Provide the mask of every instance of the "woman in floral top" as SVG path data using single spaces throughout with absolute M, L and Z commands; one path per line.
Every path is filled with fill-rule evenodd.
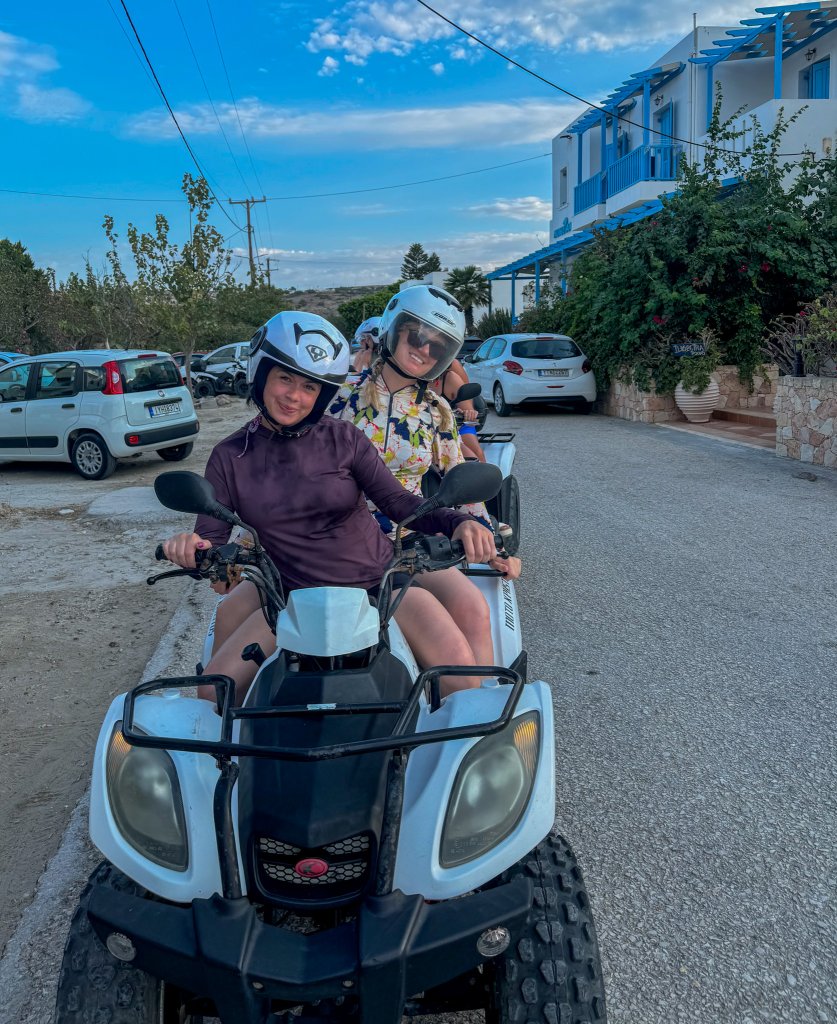
M 420 496 L 422 478 L 431 466 L 442 474 L 465 459 L 448 401 L 427 388 L 427 382 L 438 378 L 456 356 L 464 336 L 464 318 L 454 299 L 438 289 L 419 286 L 402 291 L 392 299 L 382 318 L 379 337 L 381 344 L 379 357 L 357 382 L 342 387 L 329 411 L 334 417 L 351 420 L 369 439 L 404 488 Z M 416 585 L 432 593 L 444 606 L 467 639 L 477 665 L 491 665 L 494 659 L 489 610 L 483 595 L 468 577 L 455 568 L 421 575 Z M 519 575 L 519 561 L 497 556 L 488 564 L 510 576 Z M 491 523 L 484 504 L 462 506 L 461 510 L 477 517 L 491 530 Z M 372 505 L 371 509 L 386 533 L 395 526 Z

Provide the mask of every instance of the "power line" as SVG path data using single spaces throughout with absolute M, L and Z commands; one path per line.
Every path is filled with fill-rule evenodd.
M 618 114 L 576 94 L 539 74 L 486 42 L 437 10 L 424 0 L 415 1 L 437 17 L 465 36 L 497 56 L 543 83 L 595 110 L 616 118 L 618 122 L 637 127 L 666 139 L 714 152 L 741 156 L 738 151 L 724 148 L 713 144 L 699 143 L 663 132 L 658 129 Z M 778 157 L 804 156 L 808 155 L 804 152 L 776 153 Z
M 133 41 L 127 32 L 124 26 L 110 0 L 106 0 L 115 20 L 119 26 L 133 53 L 153 89 L 155 88 L 154 82 Z
M 119 0 L 136 38 L 138 44 L 163 100 L 183 142 L 201 176 L 207 181 L 207 186 L 214 200 L 226 217 L 236 228 L 240 227 L 221 205 L 204 172 L 197 158 L 180 126 L 178 121 L 140 37 L 126 4 L 125 0 Z
M 530 157 L 490 166 L 442 176 L 394 184 L 331 192 L 267 197 L 267 202 L 337 197 L 397 189 L 438 182 L 484 173 L 550 157 L 551 153 L 547 152 Z M 182 199 L 151 197 L 147 198 L 56 193 L 0 188 L 0 193 L 54 198 L 122 202 L 174 203 L 186 201 Z M 246 229 L 236 224 L 237 233 Z
M 177 0 L 171 0 L 179 19 L 197 70 L 225 144 L 238 174 L 246 191 L 250 192 L 250 188 L 243 175 L 213 101 L 211 94 L 189 34 L 187 26 L 179 7 Z
M 236 118 L 251 168 L 255 177 L 258 188 L 264 196 L 264 189 L 260 180 L 243 127 L 237 105 L 221 44 L 211 7 L 210 0 L 206 0 L 206 7 L 228 88 Z M 271 243 L 273 242 L 272 231 L 268 214 L 268 225 Z

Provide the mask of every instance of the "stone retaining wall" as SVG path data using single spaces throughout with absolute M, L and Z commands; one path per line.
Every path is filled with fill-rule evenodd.
M 776 398 L 777 438 L 776 453 L 780 456 L 793 458 L 808 463 L 837 469 L 837 379 L 811 376 L 797 377 L 784 376 L 779 378 Z
M 765 373 L 754 375 L 752 392 L 747 384 L 740 381 L 737 367 L 733 365 L 721 365 L 711 375 L 719 383 L 720 397 L 717 408 L 722 409 L 757 409 L 767 411 L 773 410 L 779 373 L 776 365 L 770 365 L 765 368 Z
M 636 385 L 614 381 L 608 391 L 599 395 L 599 408 L 604 414 L 644 423 L 685 422 L 685 418 L 676 405 L 672 396 L 658 395 L 654 392 L 641 391 Z M 764 374 L 754 376 L 752 393 L 747 385 L 739 380 L 737 366 L 725 365 L 717 368 L 712 375 L 719 385 L 720 393 L 718 408 L 773 410 L 779 370 L 774 366 L 769 366 Z

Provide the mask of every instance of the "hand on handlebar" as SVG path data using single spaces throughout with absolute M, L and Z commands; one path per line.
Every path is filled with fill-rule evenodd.
M 465 552 L 468 563 L 488 563 L 496 554 L 494 534 L 474 520 L 464 522 L 457 526 L 451 539 L 461 541 Z
M 478 418 L 478 414 L 476 410 L 472 407 L 462 409 L 463 416 L 464 422 L 475 422 Z
M 195 533 L 182 533 L 174 536 L 165 541 L 162 546 L 164 556 L 171 562 L 184 568 L 191 569 L 196 568 L 196 561 L 195 557 L 196 551 L 208 549 L 212 546 L 210 541 L 205 540 Z

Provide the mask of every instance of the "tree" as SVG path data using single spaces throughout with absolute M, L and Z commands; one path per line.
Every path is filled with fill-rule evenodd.
M 399 282 L 386 286 L 377 291 L 340 304 L 337 309 L 339 323 L 337 324 L 346 336 L 351 338 L 363 320 L 369 317 L 381 315 L 392 296 L 399 291 Z
M 25 247 L 19 242 L 14 243 L 7 239 L 0 239 L 0 349 L 13 350 L 27 349 L 32 355 L 49 349 L 49 338 L 53 326 L 54 304 L 52 290 L 53 275 L 51 271 L 39 269 Z
M 490 283 L 477 266 L 473 265 L 468 266 L 454 269 L 445 280 L 445 288 L 458 300 L 465 310 L 466 328 L 469 333 L 473 331 L 473 306 L 483 306 L 489 303 L 491 295 Z
M 222 234 L 207 221 L 213 202 L 206 180 L 187 174 L 183 177 L 182 190 L 189 204 L 191 229 L 189 238 L 181 247 L 169 240 L 169 223 L 163 214 L 156 215 L 154 232 L 142 232 L 129 222 L 127 236 L 137 273 L 134 288 L 140 303 L 163 337 L 186 354 L 185 367 L 189 377 L 191 354 L 200 343 L 216 340 L 219 330 L 217 300 L 219 289 L 236 287 L 230 268 L 232 252 L 224 246 Z M 121 284 L 125 278 L 118 256 L 118 237 L 115 232 L 113 217 L 107 216 L 104 225 L 111 247 L 108 256 L 116 283 Z
M 504 308 L 497 308 L 482 316 L 475 326 L 475 334 L 484 340 L 496 335 L 510 333 L 514 331 L 510 309 Z
M 402 280 L 419 280 L 433 270 L 441 270 L 440 260 L 436 253 L 428 255 L 421 243 L 416 242 L 410 246 L 403 259 L 400 274 Z

